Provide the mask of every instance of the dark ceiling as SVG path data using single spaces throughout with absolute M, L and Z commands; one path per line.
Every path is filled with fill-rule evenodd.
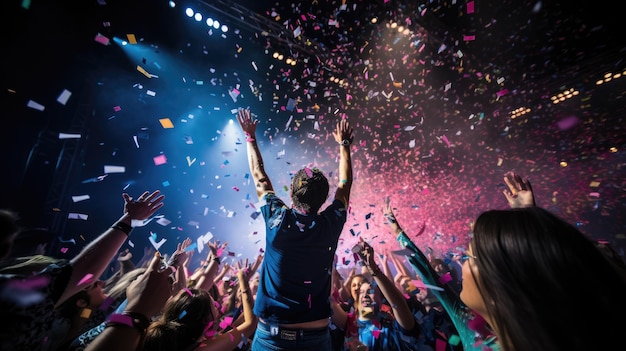
M 317 0 L 302 2 L 229 1 L 181 2 L 172 10 L 164 0 L 92 1 L 32 1 L 26 10 L 20 1 L 3 1 L 2 16 L 8 37 L 3 39 L 2 93 L 5 127 L 1 138 L 6 168 L 1 206 L 18 209 L 28 226 L 47 226 L 62 238 L 95 235 L 119 214 L 118 194 L 125 190 L 133 193 L 162 187 L 169 200 L 162 215 L 171 222 L 158 233 L 176 242 L 183 234 L 195 237 L 211 230 L 219 240 L 234 242 L 229 231 L 233 218 L 245 218 L 247 241 L 232 249 L 248 257 L 263 243 L 255 238 L 253 187 L 246 182 L 247 165 L 241 144 L 227 138 L 238 133 L 223 126 L 234 108 L 250 106 L 262 121 L 263 145 L 277 184 L 288 185 L 289 173 L 307 163 L 319 164 L 332 176 L 335 150 L 327 135 L 334 122 L 345 114 L 355 126 L 358 142 L 354 148 L 356 183 L 348 241 L 359 234 L 384 246 L 390 243 L 375 217 L 382 197 L 389 194 L 412 232 L 428 226 L 421 243 L 445 251 L 467 242 L 467 225 L 481 210 L 503 206 L 501 174 L 512 169 L 532 178 L 541 203 L 593 235 L 623 246 L 625 229 L 624 78 L 597 87 L 594 83 L 608 73 L 623 73 L 625 40 L 618 13 L 602 2 L 478 1 L 344 1 Z M 220 19 L 232 29 L 223 37 L 182 15 L 186 3 Z M 136 46 L 102 45 L 93 40 L 98 33 L 111 39 L 134 34 L 139 42 Z M 580 94 L 556 106 L 548 97 L 570 87 Z M 87 181 L 104 175 L 103 165 L 124 165 L 125 174 L 109 174 L 96 183 Z M 270 57 L 275 50 L 299 60 L 294 68 Z M 68 213 L 92 213 L 87 224 L 67 220 Z M 67 106 L 55 102 L 63 88 L 73 92 Z M 59 141 L 59 132 L 81 133 L 81 140 Z M 168 116 L 176 128 L 163 130 L 158 120 Z M 386 27 L 392 21 L 409 29 L 408 35 Z M 529 114 L 511 119 L 511 110 L 529 108 Z M 168 164 L 154 167 L 156 155 L 167 155 Z M 90 201 L 72 202 L 71 196 L 90 193 Z M 46 106 L 43 112 L 26 106 L 30 100 Z M 138 66 L 159 77 L 148 78 L 137 70 Z M 333 82 L 333 78 L 343 79 L 344 86 Z M 144 237 L 137 245 L 149 245 Z

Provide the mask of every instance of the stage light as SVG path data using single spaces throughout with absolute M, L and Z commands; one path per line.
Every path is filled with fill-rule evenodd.
M 194 19 L 199 22 L 202 20 L 202 15 L 200 13 L 196 13 L 194 16 Z
M 206 22 L 207 26 L 212 27 L 213 25 L 214 20 L 210 17 L 208 18 L 207 18 Z
M 213 25 L 213 26 L 215 29 L 219 29 L 220 27 L 220 22 L 218 20 L 214 20 Z
M 176 6 L 176 5 L 175 1 L 169 1 L 169 5 L 171 8 L 175 8 Z
M 377 17 L 373 17 L 371 20 L 372 25 L 373 24 L 377 23 L 378 20 Z
M 274 52 L 272 56 L 274 59 L 278 59 L 279 53 L 278 52 Z
M 192 17 L 194 16 L 194 10 L 190 9 L 192 8 L 187 8 L 185 11 L 186 15 L 191 18 Z
M 229 32 L 228 31 L 229 29 L 227 25 L 225 25 L 225 24 L 221 26 L 221 29 L 223 33 Z

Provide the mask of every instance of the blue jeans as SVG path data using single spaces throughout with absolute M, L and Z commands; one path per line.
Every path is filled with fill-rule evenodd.
M 253 338 L 251 351 L 256 351 L 330 351 L 332 348 L 330 331 L 328 327 L 315 329 L 292 329 L 269 325 L 259 321 Z

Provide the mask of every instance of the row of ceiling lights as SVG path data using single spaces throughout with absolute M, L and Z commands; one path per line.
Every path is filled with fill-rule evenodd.
M 571 88 L 562 91 L 549 97 L 553 104 L 558 104 L 579 95 L 580 93 L 579 91 L 573 88 Z M 622 77 L 626 76 L 626 69 L 624 71 L 615 73 L 609 72 L 605 73 L 602 78 L 596 81 L 595 84 L 597 86 L 605 84 Z M 527 113 L 531 112 L 531 108 L 520 107 L 510 112 L 510 114 L 512 119 L 516 118 Z
M 297 60 L 296 59 L 291 57 L 287 57 L 286 60 L 284 55 L 278 52 L 274 52 L 272 55 L 273 58 L 278 60 L 281 61 L 284 59 L 285 59 L 285 63 L 289 65 L 294 66 L 297 64 Z
M 210 28 L 216 29 L 216 30 L 220 29 L 224 33 L 228 32 L 229 28 L 226 24 L 222 24 L 219 20 L 209 17 L 205 21 L 206 25 Z M 185 13 L 188 17 L 193 18 L 198 22 L 203 21 L 204 17 L 201 13 L 196 11 L 189 7 L 185 9 Z M 170 0 L 168 5 L 172 8 L 176 8 L 176 1 Z

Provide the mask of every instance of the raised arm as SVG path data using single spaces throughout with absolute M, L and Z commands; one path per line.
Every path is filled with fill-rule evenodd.
M 362 258 L 372 277 L 376 282 L 382 293 L 392 307 L 394 315 L 399 325 L 406 330 L 412 330 L 416 322 L 414 317 L 403 294 L 396 286 L 393 281 L 388 278 L 380 269 L 376 263 L 374 249 L 360 237 L 360 240 L 363 246 L 363 250 L 359 254 Z
M 536 206 L 532 187 L 530 181 L 511 171 L 505 174 L 504 180 L 508 188 L 503 190 L 503 193 L 507 200 L 511 208 L 515 208 L 532 207 Z
M 339 171 L 339 184 L 334 198 L 342 201 L 346 207 L 348 206 L 353 177 L 352 174 L 352 164 L 351 159 L 350 146 L 354 139 L 353 130 L 349 123 L 346 119 L 343 119 L 337 123 L 335 130 L 333 132 L 334 139 L 339 143 L 340 152 Z
M 209 243 L 209 252 L 205 262 L 201 269 L 201 273 L 197 275 L 195 287 L 198 289 L 200 289 L 208 291 L 215 283 L 220 267 L 221 262 L 218 253 L 217 243 Z
M 173 284 L 172 295 L 175 295 L 179 290 L 187 287 L 187 275 L 185 272 L 185 268 L 183 264 L 188 258 L 188 253 L 187 249 L 191 244 L 192 242 L 190 238 L 186 238 L 182 243 L 178 243 L 176 251 L 172 255 L 167 265 L 175 268 L 175 283 Z
M 410 251 L 410 255 L 405 255 L 405 257 L 424 283 L 438 287 L 443 290 L 432 289 L 432 293 L 436 296 L 450 318 L 455 327 L 466 350 L 470 350 L 474 342 L 474 332 L 468 326 L 468 317 L 464 310 L 464 306 L 459 297 L 450 287 L 440 282 L 439 277 L 437 273 L 430 264 L 428 259 L 424 253 L 413 243 L 402 229 L 395 217 L 389 198 L 386 198 L 384 203 L 383 212 L 387 222 L 396 236 L 396 239 L 402 247 Z
M 237 279 L 239 283 L 239 289 L 241 292 L 241 298 L 244 322 L 235 326 L 227 332 L 219 335 L 205 342 L 196 349 L 198 351 L 230 351 L 237 348 L 237 346 L 244 338 L 251 338 L 255 332 L 258 319 L 253 313 L 254 302 L 249 287 L 249 276 L 246 269 L 237 272 Z
M 270 180 L 265 171 L 262 157 L 256 141 L 256 129 L 259 121 L 251 118 L 250 110 L 246 109 L 240 109 L 238 112 L 237 119 L 246 137 L 247 152 L 250 170 L 255 186 L 259 200 L 261 200 L 265 193 L 273 191 L 273 187 Z
M 75 257 L 70 261 L 73 268 L 71 277 L 69 281 L 66 289 L 59 300 L 56 306 L 62 304 L 65 300 L 85 287 L 87 283 L 93 282 L 93 280 L 88 280 L 82 284 L 78 284 L 84 278 L 90 274 L 95 279 L 101 276 L 104 271 L 108 266 L 113 257 L 115 257 L 123 243 L 127 240 L 132 229 L 132 220 L 144 220 L 148 218 L 161 208 L 163 205 L 162 201 L 164 197 L 158 190 L 151 193 L 145 192 L 135 200 L 126 193 L 122 194 L 124 201 L 123 215 L 107 230 L 90 243 Z
M 158 314 L 170 296 L 171 286 L 168 280 L 170 270 L 160 270 L 159 267 L 161 259 L 160 254 L 157 252 L 144 273 L 131 283 L 127 289 L 127 303 L 122 316 L 118 315 L 114 323 L 110 323 L 85 349 L 89 351 L 105 351 L 109 350 L 124 351 L 135 351 L 139 345 L 145 331 L 149 324 L 150 317 Z M 143 321 L 136 324 L 133 319 Z

